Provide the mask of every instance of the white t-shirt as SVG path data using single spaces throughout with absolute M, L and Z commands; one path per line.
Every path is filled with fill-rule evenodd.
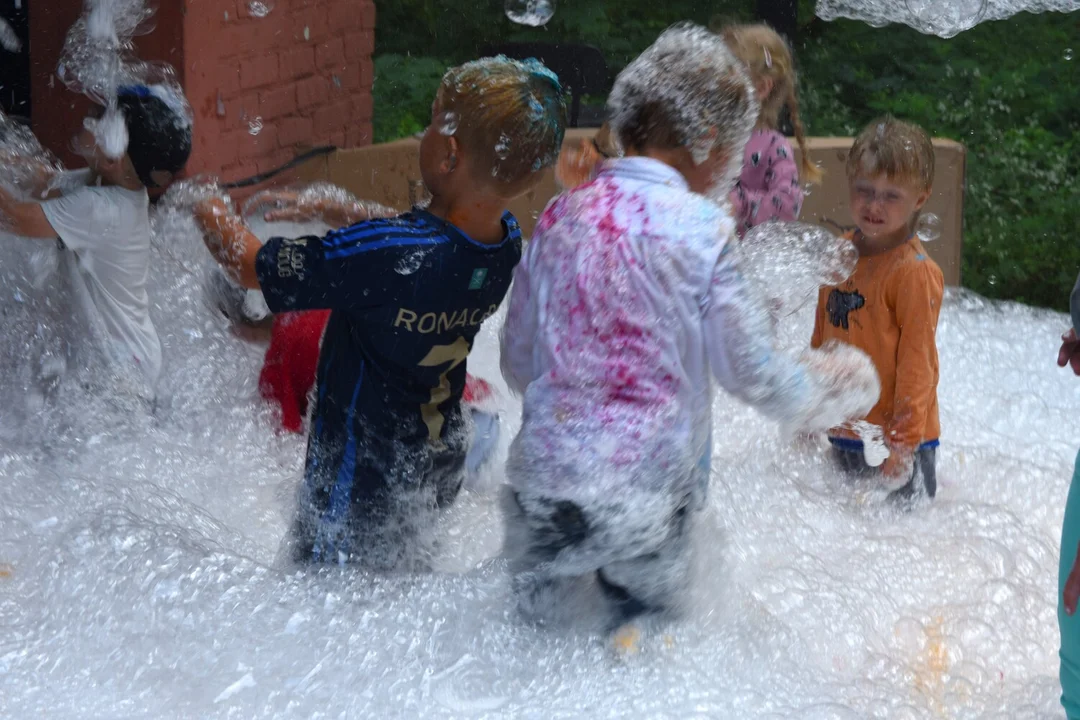
M 42 204 L 45 215 L 65 246 L 75 254 L 77 271 L 73 275 L 77 295 L 85 300 L 89 323 L 100 323 L 108 353 L 120 364 L 135 363 L 152 387 L 161 369 L 162 355 L 160 341 L 149 314 L 149 302 L 146 287 L 149 272 L 150 250 L 149 198 L 145 190 L 135 191 L 113 186 L 109 187 L 85 186 Z

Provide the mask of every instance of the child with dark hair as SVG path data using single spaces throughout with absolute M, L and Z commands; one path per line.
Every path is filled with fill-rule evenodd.
M 122 366 L 135 365 L 152 388 L 161 368 L 162 355 L 159 339 L 149 315 L 149 300 L 146 289 L 150 258 L 149 188 L 165 187 L 184 166 L 191 151 L 192 130 L 183 99 L 166 85 L 123 87 L 118 92 L 114 109 L 101 108 L 85 121 L 75 143 L 76 150 L 87 160 L 88 169 L 75 174 L 81 184 L 75 189 L 43 201 L 18 199 L 13 193 L 0 187 L 0 224 L 16 235 L 60 241 L 63 248 L 74 255 L 73 274 L 77 297 L 84 298 L 87 320 L 100 334 L 107 357 Z

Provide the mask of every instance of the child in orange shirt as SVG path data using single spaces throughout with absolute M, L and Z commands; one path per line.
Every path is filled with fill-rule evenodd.
M 889 455 L 880 471 L 872 470 L 866 461 L 860 433 L 849 427 L 834 428 L 829 434 L 835 456 L 845 470 L 860 475 L 880 472 L 892 492 L 889 499 L 908 503 L 923 493 L 932 499 L 936 492 L 935 456 L 940 434 L 937 394 L 939 371 L 935 335 L 944 287 L 942 271 L 925 252 L 914 231 L 920 211 L 930 194 L 934 172 L 934 151 L 930 138 L 921 127 L 886 117 L 873 122 L 857 137 L 847 161 L 851 212 L 857 227 L 849 236 L 861 255 L 854 273 L 842 285 L 821 287 L 811 344 L 815 349 L 831 339 L 851 344 L 870 354 L 881 380 L 881 396 L 864 421 L 880 428 Z

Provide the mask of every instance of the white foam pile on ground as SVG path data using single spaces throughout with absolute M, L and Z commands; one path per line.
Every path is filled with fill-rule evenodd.
M 776 427 L 721 395 L 714 405 L 715 448 L 709 510 L 698 532 L 700 549 L 692 613 L 671 627 L 672 642 L 647 644 L 640 656 L 616 662 L 600 637 L 586 628 L 536 629 L 511 615 L 508 578 L 497 556 L 502 536 L 494 489 L 502 470 L 462 496 L 447 517 L 441 572 L 422 576 L 376 577 L 335 569 L 282 572 L 273 565 L 302 466 L 303 440 L 277 434 L 255 387 L 263 349 L 234 338 L 221 315 L 200 300 L 208 259 L 196 236 L 180 222 L 158 224 L 150 292 L 167 359 L 153 415 L 125 412 L 73 393 L 65 410 L 28 412 L 0 445 L 0 716 L 17 718 L 664 717 L 805 719 L 1059 718 L 1055 602 L 1058 533 L 1076 445 L 1077 380 L 1053 364 L 1066 316 L 949 292 L 940 323 L 942 426 L 938 498 L 933 506 L 905 516 L 886 509 L 871 490 L 850 486 L 831 468 L 819 443 L 782 441 Z M 0 356 L 31 370 L 47 362 L 49 345 L 60 331 L 40 313 L 57 288 L 31 286 L 29 258 L 41 242 L 0 236 Z M 498 316 L 484 328 L 469 369 L 503 389 L 504 433 L 497 468 L 517 427 L 519 409 L 497 375 Z M 795 348 L 809 340 L 811 318 L 805 310 L 780 322 L 784 344 Z M 23 375 L 4 371 L 2 394 L 23 393 Z

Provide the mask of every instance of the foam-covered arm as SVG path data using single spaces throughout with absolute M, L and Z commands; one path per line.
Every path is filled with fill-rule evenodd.
M 501 369 L 510 390 L 519 395 L 523 394 L 528 385 L 534 380 L 533 348 L 538 328 L 537 310 L 526 258 L 518 267 L 515 272 L 507 315 L 501 334 Z
M 5 230 L 19 236 L 44 239 L 56 239 L 58 234 L 49 222 L 40 203 L 20 201 L 0 186 L 0 229 Z
M 250 289 L 259 289 L 260 285 L 256 271 L 256 258 L 263 244 L 247 227 L 241 218 L 232 212 L 220 198 L 213 198 L 196 205 L 195 216 L 203 231 L 205 243 L 213 256 L 231 278 L 243 287 Z

